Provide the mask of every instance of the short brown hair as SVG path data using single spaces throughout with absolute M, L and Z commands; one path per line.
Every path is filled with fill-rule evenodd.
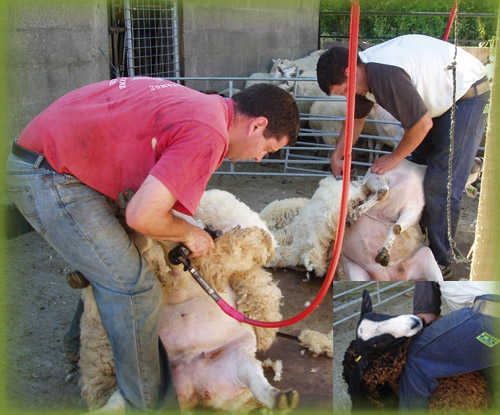
M 234 95 L 232 98 L 235 105 L 235 111 L 248 116 L 254 117 L 263 116 L 268 119 L 268 125 L 264 133 L 264 137 L 268 138 L 273 136 L 279 139 L 284 136 L 288 136 L 288 145 L 293 146 L 297 141 L 300 126 L 299 121 L 299 112 L 295 101 L 292 95 L 280 88 L 270 84 L 260 83 L 251 86 Z
M 316 69 L 317 75 L 317 81 L 321 90 L 328 95 L 330 95 L 330 87 L 333 85 L 338 85 L 344 82 L 347 78 L 345 71 L 348 65 L 348 59 L 349 51 L 347 48 L 339 46 L 334 46 L 322 54 L 318 60 Z M 363 63 L 362 62 L 358 54 L 357 59 L 357 64 Z

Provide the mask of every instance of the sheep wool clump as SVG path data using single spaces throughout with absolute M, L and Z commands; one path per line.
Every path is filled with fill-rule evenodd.
M 298 337 L 300 342 L 301 346 L 305 347 L 312 352 L 315 357 L 324 354 L 329 357 L 333 359 L 333 329 L 327 334 L 326 334 L 313 330 L 306 329 L 301 331 Z
M 343 363 L 343 378 L 349 386 L 348 391 L 351 397 L 353 409 L 370 408 L 397 408 L 399 403 L 399 380 L 405 365 L 407 352 L 411 339 L 407 338 L 381 352 L 374 350 L 365 350 L 361 353 L 359 347 L 360 340 L 352 341 L 345 353 Z M 433 412 L 447 410 L 457 414 L 456 410 L 482 410 L 487 409 L 490 398 L 490 394 L 485 377 L 478 371 L 445 378 L 438 379 L 439 384 L 429 401 L 428 409 Z

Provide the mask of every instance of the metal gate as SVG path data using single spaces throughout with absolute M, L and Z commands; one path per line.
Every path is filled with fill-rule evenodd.
M 415 282 L 396 282 L 392 283 L 384 282 L 349 283 L 350 288 L 338 292 L 335 288 L 342 284 L 342 282 L 333 285 L 334 289 L 333 302 L 333 315 L 334 317 L 333 328 L 360 315 L 360 305 L 362 297 L 362 291 L 365 289 L 369 291 L 372 299 L 372 303 L 374 308 L 388 302 L 396 299 L 407 293 L 413 292 L 415 286 Z
M 110 5 L 110 23 L 112 66 L 112 73 L 114 77 L 127 76 L 142 76 L 167 77 L 180 76 L 178 22 L 178 7 L 177 0 L 111 0 Z
M 266 157 L 258 163 L 251 161 L 242 161 L 235 164 L 226 159 L 215 174 L 225 174 L 275 176 L 303 176 L 322 177 L 331 175 L 329 155 L 335 146 L 324 144 L 320 137 L 327 135 L 339 136 L 340 129 L 320 130 L 307 127 L 307 121 L 320 119 L 324 120 L 345 121 L 345 116 L 322 115 L 309 113 L 301 113 L 300 118 L 302 125 L 299 134 L 299 139 L 296 145 L 292 147 L 285 147 L 276 154 Z M 353 178 L 360 178 L 372 164 L 374 159 L 383 154 L 389 154 L 392 149 L 382 147 L 376 148 L 375 143 L 390 142 L 398 142 L 401 138 L 404 131 L 399 122 L 374 119 L 367 119 L 366 123 L 379 124 L 390 124 L 399 126 L 398 133 L 395 137 L 376 135 L 361 134 L 352 151 Z M 237 91 L 234 87 L 235 83 L 250 80 L 255 81 L 255 78 L 245 77 L 167 77 L 167 79 L 178 81 L 209 81 L 216 91 L 222 91 L 230 97 Z M 258 78 L 264 82 L 270 82 L 279 83 L 287 81 L 295 82 L 293 94 L 296 101 L 338 101 L 339 97 L 297 95 L 296 82 L 316 82 L 316 77 L 285 77 L 279 78 L 270 76 Z M 477 155 L 482 155 L 485 147 L 480 147 Z M 345 97 L 339 100 L 345 101 Z
M 307 122 L 314 119 L 341 121 L 345 121 L 345 117 L 323 115 L 307 113 L 300 113 L 300 119 L 303 126 L 300 130 L 298 143 L 294 146 L 285 146 L 279 153 L 266 157 L 258 163 L 251 161 L 242 161 L 235 164 L 226 159 L 215 174 L 259 175 L 270 176 L 304 176 L 321 177 L 330 175 L 329 164 L 329 154 L 336 147 L 322 143 L 321 136 L 329 135 L 338 136 L 341 130 L 320 130 L 309 128 Z M 380 141 L 399 141 L 403 131 L 401 127 L 399 137 L 389 137 L 361 134 L 357 146 L 353 148 L 353 165 L 355 172 L 353 176 L 362 175 L 371 164 L 376 154 L 386 154 L 390 151 L 373 149 L 373 143 Z M 216 91 L 225 91 L 228 97 L 232 96 L 236 91 L 233 84 L 249 80 L 256 81 L 252 77 L 231 77 L 167 77 L 167 79 L 175 81 L 191 81 L 198 80 L 209 81 Z M 264 82 L 270 82 L 279 83 L 287 81 L 296 82 L 316 82 L 316 77 L 296 77 L 292 78 L 286 77 L 279 78 L 271 77 L 258 78 Z M 340 98 L 324 96 L 310 96 L 298 95 L 295 87 L 292 94 L 297 101 L 338 101 Z M 366 123 L 380 123 L 401 125 L 397 122 L 369 119 Z

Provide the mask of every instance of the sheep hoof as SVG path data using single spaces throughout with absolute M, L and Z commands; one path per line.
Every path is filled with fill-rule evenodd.
M 299 393 L 295 390 L 286 390 L 288 391 L 283 391 L 279 393 L 277 397 L 276 404 L 277 409 L 281 410 L 288 409 L 294 409 L 298 406 L 299 400 Z
M 66 279 L 71 288 L 76 289 L 82 289 L 90 285 L 90 283 L 80 271 L 72 271 L 66 275 Z
M 389 252 L 387 248 L 383 247 L 378 253 L 375 258 L 375 262 L 385 267 L 386 266 L 389 264 L 390 258 Z

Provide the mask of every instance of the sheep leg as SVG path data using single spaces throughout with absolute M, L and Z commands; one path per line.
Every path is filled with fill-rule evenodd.
M 343 264 L 344 272 L 347 277 L 350 281 L 369 281 L 371 280 L 370 276 L 366 270 L 365 270 L 357 264 L 353 262 L 344 256 L 343 257 Z
M 362 186 L 363 192 L 368 196 L 366 201 L 351 209 L 348 213 L 347 222 L 348 226 L 357 221 L 361 216 L 367 212 L 379 202 L 385 200 L 389 194 L 389 186 L 387 180 L 383 175 L 379 175 L 368 172 L 365 177 L 365 181 Z
M 299 398 L 298 392 L 294 390 L 282 391 L 272 386 L 264 376 L 262 367 L 259 361 L 248 355 L 241 355 L 237 361 L 238 363 L 237 374 L 238 380 L 249 388 L 255 398 L 264 405 L 269 408 L 288 409 L 292 409 L 297 407 Z
M 367 200 L 363 203 L 354 208 L 349 210 L 347 220 L 348 227 L 354 223 L 363 215 L 367 212 L 379 202 L 386 199 L 388 195 L 389 190 L 388 186 L 383 186 L 373 191 L 368 187 L 370 194 Z
M 378 252 L 375 258 L 375 262 L 383 266 L 387 266 L 390 261 L 390 252 L 395 240 L 396 240 L 397 236 L 404 232 L 411 226 L 418 222 L 421 214 L 421 207 L 411 207 L 403 210 L 398 219 L 390 228 L 383 245 Z

